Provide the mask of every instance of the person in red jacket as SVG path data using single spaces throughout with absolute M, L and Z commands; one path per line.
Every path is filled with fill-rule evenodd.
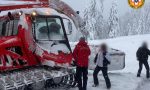
M 76 70 L 76 79 L 78 83 L 78 86 L 79 90 L 86 90 L 87 88 L 88 73 L 88 63 L 89 59 L 88 61 L 89 56 L 91 53 L 90 49 L 87 43 L 86 42 L 84 37 L 81 37 L 78 44 L 76 46 L 73 52 L 73 56 L 74 56 L 77 67 Z M 82 82 L 82 78 L 83 76 L 83 80 Z

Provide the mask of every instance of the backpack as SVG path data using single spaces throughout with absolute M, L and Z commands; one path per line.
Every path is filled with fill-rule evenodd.
M 103 53 L 103 59 L 104 57 L 103 63 L 103 67 L 107 67 L 110 63 L 110 61 L 107 61 L 109 60 L 105 57 L 106 55 L 106 53 Z
M 98 54 L 99 53 L 97 53 L 94 59 L 94 63 L 96 63 L 97 62 Z

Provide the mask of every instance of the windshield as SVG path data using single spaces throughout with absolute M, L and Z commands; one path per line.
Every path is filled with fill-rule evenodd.
M 55 17 L 41 18 L 38 17 L 38 19 L 37 17 L 34 24 L 35 32 L 36 35 L 35 36 L 37 40 L 47 40 L 45 41 L 50 40 L 64 40 L 64 32 L 62 26 L 62 24 L 60 18 Z
M 44 50 L 48 51 L 48 53 L 51 53 L 58 54 L 60 51 L 66 53 L 70 53 L 69 46 L 69 44 L 67 40 L 67 37 L 65 37 L 65 33 L 64 31 L 66 30 L 63 30 L 63 23 L 61 19 L 62 18 L 60 18 L 56 16 L 48 16 L 50 17 L 43 16 L 39 17 L 41 16 L 37 17 L 36 17 L 33 22 L 34 22 L 33 25 L 33 33 L 35 37 L 35 38 L 37 41 L 37 43 L 39 46 L 40 47 Z

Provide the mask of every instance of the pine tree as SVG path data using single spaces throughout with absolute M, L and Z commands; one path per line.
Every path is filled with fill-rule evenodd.
M 109 23 L 108 21 L 109 27 L 109 37 L 113 38 L 119 36 L 119 33 L 118 32 L 120 28 L 119 25 L 119 20 L 117 8 L 117 4 L 116 0 L 114 0 L 112 4 L 112 6 L 110 10 Z
M 105 21 L 103 16 L 103 12 L 104 8 L 103 3 L 104 0 L 100 0 L 100 2 L 96 2 L 100 5 L 97 5 L 101 7 L 97 7 L 98 11 L 97 9 L 97 14 L 95 18 L 96 22 L 95 26 L 96 36 L 97 36 L 96 39 L 101 39 L 106 38 L 106 31 L 104 25 L 105 27 L 104 23 L 105 25 Z
M 84 19 L 86 23 L 86 28 L 90 33 L 90 37 L 89 35 L 90 39 L 94 40 L 92 39 L 98 39 L 106 37 L 105 33 L 102 32 L 106 31 L 104 29 L 104 24 L 103 13 L 102 15 L 104 7 L 103 6 L 103 0 L 99 1 L 101 2 L 96 2 L 96 0 L 91 0 L 91 4 L 86 10 L 85 8 L 84 15 Z M 101 7 L 98 7 L 99 6 Z

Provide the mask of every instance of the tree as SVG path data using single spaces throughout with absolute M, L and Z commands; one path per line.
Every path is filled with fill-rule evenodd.
M 93 39 L 91 40 L 95 39 L 99 39 L 107 37 L 106 36 L 104 32 L 107 32 L 103 29 L 105 28 L 104 26 L 104 22 L 105 22 L 103 18 L 103 8 L 104 10 L 103 4 L 103 0 L 101 0 L 98 2 L 95 0 L 91 0 L 91 4 L 86 10 L 85 8 L 84 15 L 84 19 L 86 23 L 86 29 L 90 32 L 89 35 L 90 33 L 89 39 Z M 101 7 L 98 7 L 99 6 Z
M 145 6 L 140 9 L 136 10 L 132 9 L 132 10 L 129 11 L 131 12 L 126 12 L 128 13 L 124 15 L 126 16 L 120 17 L 123 19 L 123 23 L 122 21 L 121 24 L 122 31 L 124 31 L 127 33 L 125 34 L 121 34 L 126 36 L 129 35 L 145 34 L 150 33 L 150 28 L 149 30 L 150 26 L 150 5 L 149 7 L 150 3 L 147 4 L 145 4 Z
M 114 0 L 112 4 L 112 6 L 110 10 L 110 14 L 108 23 L 109 25 L 109 37 L 113 38 L 119 36 L 119 33 L 118 32 L 120 28 L 119 25 L 119 20 L 117 8 L 117 4 L 116 0 Z

